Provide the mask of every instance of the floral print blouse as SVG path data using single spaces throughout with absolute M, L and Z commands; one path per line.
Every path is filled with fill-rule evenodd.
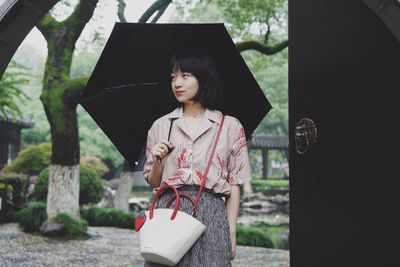
M 200 121 L 196 132 L 192 136 L 184 123 L 183 114 L 183 108 L 179 107 L 170 113 L 156 120 L 148 132 L 146 151 L 147 158 L 144 166 L 143 175 L 146 180 L 155 160 L 151 152 L 153 146 L 161 140 L 167 140 L 171 121 L 173 118 L 170 141 L 175 147 L 171 153 L 167 156 L 162 173 L 162 183 L 172 184 L 178 187 L 182 185 L 200 185 L 202 175 L 205 171 L 218 129 L 222 115 L 221 111 L 206 109 L 203 117 Z M 205 187 L 213 190 L 214 192 L 229 195 L 231 190 L 231 185 L 238 185 L 251 181 L 247 143 L 244 130 L 239 120 L 234 117 L 226 115 L 220 138 L 208 173 Z

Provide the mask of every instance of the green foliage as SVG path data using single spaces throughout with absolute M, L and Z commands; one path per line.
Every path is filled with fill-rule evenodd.
M 81 205 L 91 203 L 97 203 L 102 199 L 104 191 L 103 181 L 99 177 L 95 172 L 86 167 L 82 166 L 80 168 L 80 181 L 79 204 Z M 39 174 L 36 180 L 35 189 L 33 194 L 35 199 L 45 201 L 47 200 L 48 186 L 49 173 L 50 167 L 47 167 Z
M 174 2 L 177 7 L 177 14 L 171 18 L 171 22 L 188 22 L 192 23 L 197 22 L 224 22 L 227 27 L 229 32 L 234 39 L 246 40 L 251 39 L 258 39 L 263 41 L 270 25 L 271 33 L 269 38 L 273 41 L 278 39 L 287 38 L 287 21 L 288 11 L 287 7 L 288 3 L 287 0 L 254 0 L 250 1 L 244 0 L 218 0 L 196 1 L 179 0 Z
M 104 192 L 103 180 L 99 178 L 99 176 L 94 172 L 86 167 L 82 166 L 81 165 L 80 172 L 80 190 L 79 203 L 80 205 L 92 203 L 97 203 L 102 199 Z
M 28 83 L 28 78 L 30 75 L 28 74 L 29 68 L 25 67 L 22 65 L 12 60 L 3 76 L 0 80 L 0 115 L 8 116 L 10 112 L 13 116 L 13 119 L 16 120 L 17 116 L 22 117 L 23 116 L 22 112 L 20 108 L 20 104 L 24 104 L 29 98 L 24 92 L 21 88 L 22 85 Z
M 289 231 L 289 225 L 286 223 L 281 224 L 277 225 L 270 225 L 266 223 L 260 222 L 255 225 L 252 225 L 251 228 L 256 229 L 263 232 L 267 235 L 268 235 L 271 240 L 273 244 L 273 247 L 279 249 L 289 249 L 288 245 Z
M 248 39 L 250 34 L 255 26 L 259 28 L 259 35 L 264 36 L 268 30 L 268 26 L 275 28 L 274 32 L 284 31 L 285 23 L 287 20 L 287 1 L 283 0 L 254 0 L 250 1 L 242 0 L 211 0 L 208 2 L 213 2 L 217 4 L 226 22 L 231 25 L 230 32 L 236 36 L 241 36 L 242 39 Z
M 36 200 L 45 201 L 46 203 L 47 199 L 48 187 L 49 171 L 50 167 L 46 167 L 48 168 L 43 169 L 37 177 L 35 181 L 34 191 L 33 194 L 33 198 Z
M 39 174 L 42 170 L 50 164 L 51 158 L 51 143 L 42 143 L 37 145 L 31 145 L 24 149 L 19 152 L 17 156 L 11 164 L 5 167 L 5 171 L 10 172 L 15 172 L 22 173 L 30 175 L 35 175 Z
M 7 189 L 7 210 L 10 211 L 15 210 L 19 210 L 25 203 L 28 190 L 28 181 L 26 176 L 24 175 L 12 174 L 8 174 L 0 173 L 0 177 L 4 183 L 0 183 L 0 189 L 5 188 Z
M 272 135 L 288 135 L 288 68 L 287 59 L 288 51 L 285 50 L 274 56 L 269 56 L 261 55 L 254 51 L 248 51 L 241 53 L 263 91 L 265 95 L 273 107 L 254 132 L 257 134 Z
M 54 218 L 56 222 L 61 223 L 65 225 L 67 235 L 72 236 L 77 236 L 85 234 L 87 229 L 88 224 L 85 220 L 79 219 L 75 219 L 66 213 L 58 213 L 55 218 Z
M 80 160 L 80 164 L 90 169 L 95 172 L 98 176 L 102 176 L 108 172 L 109 170 L 108 168 L 100 158 L 95 156 L 82 156 Z
M 238 224 L 237 227 L 237 245 L 250 246 L 263 247 L 270 248 L 274 248 L 274 246 L 273 242 L 270 237 L 266 232 L 261 229 L 260 229 L 253 227 L 249 227 Z
M 47 218 L 46 207 L 46 203 L 42 202 L 30 202 L 22 209 L 18 212 L 17 217 L 18 222 L 20 227 L 22 231 L 27 232 L 38 232 L 40 227 L 42 224 Z
M 269 179 L 265 180 L 259 179 L 255 179 L 251 181 L 251 185 L 254 187 L 262 186 L 263 187 L 289 187 L 289 180 L 277 179 Z
M 118 209 L 112 208 L 101 208 L 93 205 L 80 209 L 81 217 L 88 221 L 89 225 L 94 226 L 111 226 L 115 227 L 133 229 L 134 227 L 135 214 L 132 212 L 126 212 Z

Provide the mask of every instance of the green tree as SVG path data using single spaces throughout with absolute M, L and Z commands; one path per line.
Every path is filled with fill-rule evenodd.
M 37 27 L 44 37 L 47 43 L 48 51 L 42 89 L 40 98 L 50 125 L 52 150 L 47 207 L 48 218 L 53 219 L 59 212 L 65 212 L 76 218 L 79 217 L 79 160 L 80 154 L 76 108 L 78 96 L 85 87 L 88 77 L 71 78 L 70 71 L 75 45 L 86 24 L 92 18 L 98 0 L 80 0 L 69 17 L 62 21 L 58 21 L 52 17 L 50 12 L 44 15 Z
M 29 75 L 27 71 L 30 69 L 25 66 L 14 61 L 11 61 L 6 71 L 3 76 L 0 80 L 0 115 L 7 117 L 9 117 L 11 113 L 15 121 L 17 117 L 23 117 L 23 113 L 20 107 L 20 105 L 25 103 L 29 98 L 26 93 L 22 90 L 21 86 L 28 83 Z
M 74 217 L 79 217 L 78 197 L 79 185 L 79 163 L 80 151 L 76 108 L 78 97 L 86 85 L 88 78 L 84 77 L 72 78 L 71 72 L 72 59 L 76 44 L 86 24 L 92 17 L 98 0 L 80 0 L 73 10 L 72 14 L 62 21 L 58 21 L 49 13 L 44 16 L 37 27 L 47 41 L 48 52 L 40 99 L 43 104 L 46 116 L 50 124 L 52 150 L 47 207 L 48 218 L 53 219 L 57 213 L 64 212 Z M 154 3 L 161 3 L 157 6 L 152 5 L 152 12 L 145 12 L 146 16 L 151 15 L 162 8 L 168 1 L 159 0 Z M 61 1 L 65 4 L 69 4 L 69 1 Z

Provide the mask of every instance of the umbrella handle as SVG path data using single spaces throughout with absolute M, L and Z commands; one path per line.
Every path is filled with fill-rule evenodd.
M 172 118 L 170 124 L 169 132 L 168 137 L 168 142 L 170 141 L 170 137 L 172 128 L 173 121 L 177 118 Z M 162 161 L 160 157 L 156 157 L 156 160 L 159 165 L 163 162 Z M 172 152 L 172 148 L 169 148 L 168 146 L 168 150 L 167 154 L 171 153 Z

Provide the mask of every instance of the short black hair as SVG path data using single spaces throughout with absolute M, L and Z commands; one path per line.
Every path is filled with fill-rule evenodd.
M 221 91 L 219 78 L 213 59 L 208 55 L 202 51 L 194 51 L 186 52 L 180 51 L 182 52 L 177 52 L 172 56 L 170 60 L 171 70 L 174 71 L 189 72 L 198 80 L 199 86 L 198 92 L 196 94 L 192 99 L 192 101 L 199 102 L 206 108 L 211 109 L 216 109 L 219 101 L 220 101 Z M 184 103 L 179 103 L 182 105 Z

